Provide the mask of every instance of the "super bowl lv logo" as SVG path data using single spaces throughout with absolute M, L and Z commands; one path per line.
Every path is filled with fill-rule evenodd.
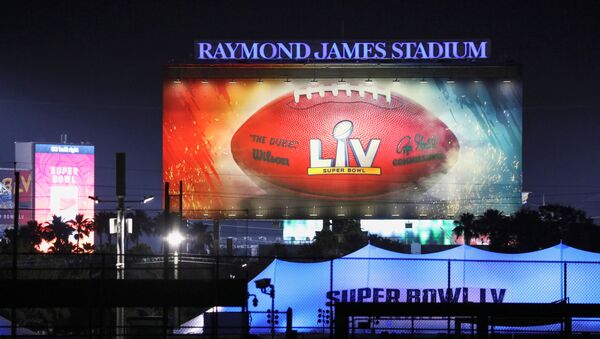
M 367 175 L 381 175 L 381 168 L 371 167 L 377 155 L 381 140 L 377 139 L 373 139 L 369 140 L 366 149 L 361 145 L 360 139 L 350 138 L 354 128 L 352 121 L 346 120 L 342 120 L 335 125 L 332 132 L 333 139 L 337 142 L 335 159 L 324 159 L 322 155 L 322 141 L 319 139 L 310 139 L 310 166 L 308 169 L 308 175 L 325 175 L 344 174 Z M 349 150 L 351 150 L 358 166 L 350 166 L 349 159 Z

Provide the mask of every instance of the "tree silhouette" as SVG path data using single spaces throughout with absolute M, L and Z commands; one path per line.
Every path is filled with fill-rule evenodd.
M 76 240 L 76 246 L 74 251 L 78 253 L 84 252 L 86 251 L 81 244 L 81 240 L 90 236 L 90 235 L 94 230 L 94 220 L 87 218 L 85 218 L 83 214 L 77 214 L 75 218 L 66 222 L 71 228 L 75 230 L 75 234 L 72 234 Z M 86 243 L 90 245 L 92 244 Z M 90 247 L 86 247 L 89 249 Z
M 35 246 L 37 244 L 34 235 L 38 226 L 37 222 L 32 220 L 25 225 L 19 226 L 17 243 L 18 245 L 18 252 L 23 252 L 30 253 L 36 251 Z M 0 241 L 0 252 L 6 253 L 12 250 L 14 239 L 14 228 L 6 228 Z
M 139 245 L 139 239 L 142 234 L 153 235 L 156 229 L 156 223 L 154 219 L 148 216 L 146 212 L 143 210 L 136 209 L 133 213 L 129 213 L 128 216 L 132 218 L 133 222 L 133 233 L 129 235 L 134 242 L 136 246 Z
M 506 250 L 516 247 L 516 237 L 512 230 L 510 219 L 500 211 L 493 209 L 489 209 L 478 219 L 479 229 L 479 236 L 487 236 L 489 239 L 489 245 L 492 250 Z
M 212 253 L 214 244 L 213 237 L 213 232 L 208 231 L 209 226 L 201 222 L 195 222 L 187 225 L 187 238 L 191 239 L 191 251 L 194 253 L 203 254 L 207 254 Z
M 473 236 L 488 237 L 490 250 L 504 252 L 525 252 L 537 250 L 553 246 L 562 241 L 568 245 L 585 250 L 598 251 L 597 245 L 600 241 L 600 228 L 593 224 L 592 220 L 588 218 L 585 212 L 568 206 L 556 205 L 541 206 L 538 210 L 523 209 L 510 216 L 505 216 L 502 212 L 495 210 L 487 210 L 482 216 L 473 218 L 474 229 Z M 460 219 L 455 222 L 454 234 L 458 236 L 465 234 L 466 227 L 463 226 L 463 222 L 471 222 L 471 216 L 464 220 Z
M 472 238 L 478 236 L 477 224 L 475 220 L 475 216 L 470 213 L 464 213 L 459 216 L 459 219 L 454 221 L 455 226 L 452 232 L 458 238 L 463 237 L 463 243 L 470 246 Z
M 44 242 L 51 245 L 48 248 L 48 252 L 55 253 L 73 253 L 74 246 L 69 242 L 69 238 L 75 230 L 61 219 L 63 218 L 54 215 L 51 221 L 39 224 L 34 233 L 34 240 L 36 244 L 36 248 L 43 250 L 42 245 Z
M 22 251 L 26 252 L 30 252 L 35 250 L 34 243 L 34 234 L 38 224 L 35 220 L 31 220 L 25 225 L 20 226 L 18 230 L 19 245 Z
M 100 212 L 96 214 L 94 220 L 95 233 L 99 238 L 97 242 L 100 246 L 104 244 L 103 235 L 107 234 L 108 244 L 112 244 L 112 239 L 109 233 L 109 226 L 110 218 L 116 218 L 116 214 L 113 212 Z
M 315 256 L 334 257 L 352 252 L 362 247 L 368 243 L 368 234 L 361 229 L 359 220 L 353 219 L 335 219 L 331 221 L 331 230 L 328 226 L 329 220 L 323 220 L 324 225 L 323 230 L 317 233 L 310 252 L 314 253 Z

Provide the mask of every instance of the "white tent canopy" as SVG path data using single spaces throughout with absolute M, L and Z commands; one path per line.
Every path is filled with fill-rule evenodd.
M 251 332 L 258 333 L 270 331 L 266 312 L 271 306 L 270 298 L 255 287 L 255 280 L 269 278 L 275 289 L 275 310 L 284 313 L 290 307 L 293 311 L 293 327 L 299 331 L 313 331 L 330 326 L 323 322 L 319 322 L 319 315 L 330 309 L 331 301 L 385 302 L 505 302 L 548 303 L 568 298 L 571 303 L 600 303 L 600 266 L 600 254 L 579 250 L 562 244 L 534 252 L 515 254 L 495 253 L 464 245 L 436 253 L 422 254 L 409 254 L 399 253 L 368 245 L 341 258 L 315 263 L 299 263 L 276 259 L 248 284 L 248 292 L 257 296 L 259 302 L 257 307 L 250 305 L 251 319 Z M 279 326 L 285 330 L 285 314 L 279 316 Z M 566 287 L 564 283 L 565 274 L 568 278 Z

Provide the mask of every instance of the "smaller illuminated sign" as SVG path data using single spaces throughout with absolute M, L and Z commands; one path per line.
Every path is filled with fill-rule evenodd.
M 14 178 L 15 173 L 14 169 L 0 168 L 0 226 L 12 226 L 14 223 L 14 202 L 16 190 Z M 25 170 L 21 169 L 17 170 L 20 174 L 19 197 L 19 220 L 20 224 L 24 224 L 31 220 L 32 220 L 32 192 L 33 188 L 32 181 L 32 174 L 30 170 Z
M 94 146 L 84 145 L 67 145 L 35 144 L 35 217 L 38 222 L 50 221 L 53 215 L 62 217 L 65 221 L 74 219 L 77 214 L 83 214 L 87 218 L 93 218 L 94 210 L 93 202 L 86 197 L 94 195 Z
M 245 61 L 250 62 L 342 62 L 359 62 L 406 61 L 411 62 L 433 60 L 467 60 L 488 59 L 490 55 L 490 44 L 488 40 L 421 40 L 417 41 L 195 41 L 195 59 L 200 62 L 217 62 L 221 63 Z

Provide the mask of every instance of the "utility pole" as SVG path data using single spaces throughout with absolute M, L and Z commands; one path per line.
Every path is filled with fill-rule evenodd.
M 177 234 L 179 234 L 183 225 L 183 183 L 180 179 L 179 184 L 179 222 L 176 224 L 174 232 Z M 179 257 L 180 243 L 174 246 L 174 278 L 176 281 L 179 277 Z M 174 310 L 174 316 L 173 314 L 174 322 L 174 328 L 179 328 L 179 307 L 175 305 Z
M 125 248 L 126 227 L 125 216 L 125 205 L 124 207 L 126 193 L 125 168 L 125 153 L 116 153 L 116 185 L 117 207 L 116 234 L 117 232 L 117 260 L 116 264 L 117 278 L 119 280 L 125 279 L 125 262 L 124 258 Z M 117 307 L 116 312 L 116 339 L 122 339 L 125 337 L 125 309 L 122 307 Z
M 12 251 L 12 279 L 16 280 L 18 276 L 18 267 L 17 263 L 18 253 L 18 232 L 19 220 L 20 180 L 20 172 L 16 171 L 16 164 L 15 169 L 14 175 L 15 175 L 13 187 L 14 191 L 14 224 L 13 228 Z M 16 308 L 14 305 L 11 309 L 11 316 L 12 320 L 11 325 L 11 336 L 16 338 L 17 332 L 17 327 Z
M 213 244 L 213 255 L 218 257 L 219 256 L 220 248 L 220 223 L 219 219 L 214 219 L 213 222 L 213 237 L 214 235 Z M 218 259 L 217 262 L 218 264 Z
M 14 215 L 13 238 L 12 240 L 13 244 L 12 248 L 13 252 L 12 271 L 12 278 L 17 280 L 17 268 L 18 246 L 18 239 L 19 217 L 19 213 L 20 185 L 20 172 L 15 171 L 14 175 L 15 175 L 14 183 L 13 187 L 14 191 Z
M 169 252 L 168 243 L 166 240 L 170 223 L 170 201 L 169 182 L 165 182 L 164 187 L 164 232 L 163 236 L 165 240 L 163 240 L 163 262 L 164 266 L 163 279 L 169 279 L 169 274 L 168 264 L 169 260 L 168 253 Z M 167 338 L 168 332 L 168 308 L 165 306 L 163 306 L 163 338 Z
M 117 238 L 116 251 L 117 249 L 116 260 L 116 265 L 117 280 L 121 280 L 125 279 L 125 263 L 126 241 L 126 235 L 133 232 L 133 219 L 125 219 L 125 203 L 140 203 L 144 204 L 153 200 L 155 196 L 144 196 L 143 200 L 126 201 L 126 158 L 125 153 L 116 153 L 116 201 L 108 201 L 99 199 L 97 196 L 88 196 L 88 198 L 93 200 L 97 203 L 102 202 L 109 202 L 117 204 L 117 218 L 110 218 L 110 234 L 116 234 Z M 126 320 L 124 307 L 116 306 L 115 338 L 120 339 L 124 339 L 126 335 Z

